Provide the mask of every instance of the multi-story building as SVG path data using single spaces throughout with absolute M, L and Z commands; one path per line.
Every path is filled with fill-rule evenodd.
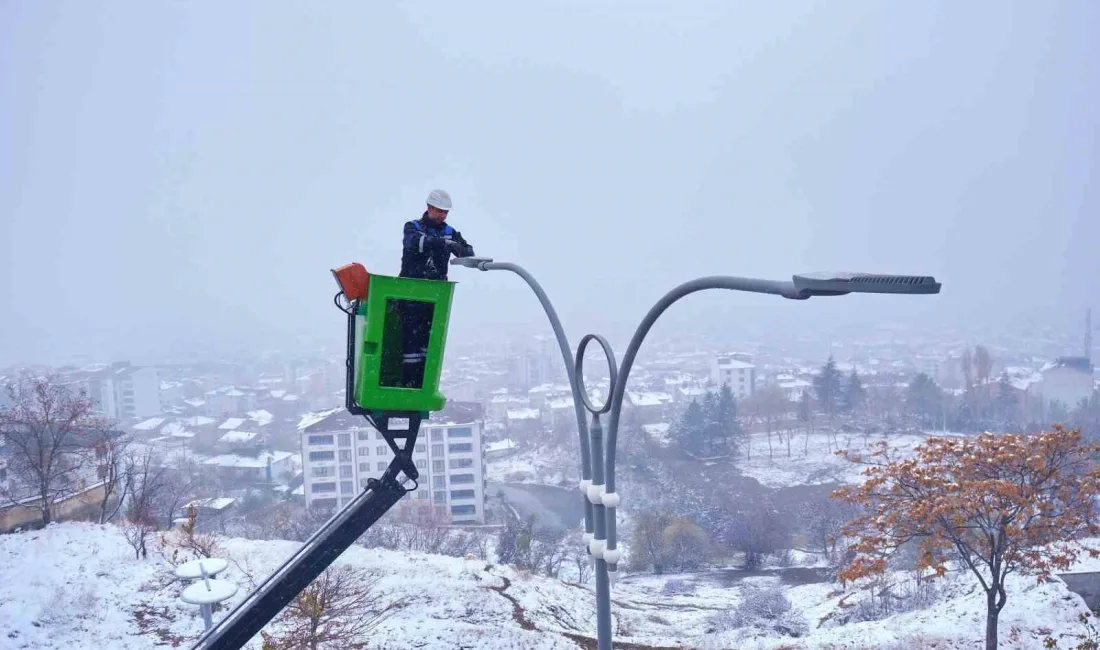
M 740 398 L 750 397 L 755 393 L 756 368 L 745 355 L 737 354 L 718 354 L 711 363 L 711 380 L 716 386 L 729 385 L 735 397 Z
M 1049 413 L 1054 404 L 1060 404 L 1067 412 L 1073 410 L 1082 401 L 1090 398 L 1094 390 L 1094 369 L 1090 359 L 1086 357 L 1060 357 L 1054 362 L 1046 365 L 1042 370 L 1042 395 L 1045 412 Z
M 95 410 L 108 418 L 118 421 L 141 417 L 146 418 L 160 414 L 162 410 L 160 391 L 160 379 L 156 368 L 132 366 L 129 362 L 117 362 L 110 365 L 74 373 L 70 378 L 72 382 L 84 388 Z
M 479 418 L 453 418 L 445 411 L 422 423 L 413 456 L 414 462 L 420 473 L 417 489 L 402 500 L 420 503 L 407 503 L 406 507 L 420 505 L 445 511 L 453 524 L 481 524 L 485 522 L 485 473 L 483 443 L 483 421 Z M 380 433 L 360 418 L 339 409 L 303 419 L 300 425 L 306 503 L 308 507 L 330 509 L 344 506 L 366 486 L 369 479 L 379 477 L 392 461 L 393 453 Z

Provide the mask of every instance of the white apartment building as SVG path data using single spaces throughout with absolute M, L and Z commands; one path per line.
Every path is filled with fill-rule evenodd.
M 161 383 L 157 369 L 152 367 L 136 367 L 127 362 L 117 362 L 108 366 L 104 365 L 74 373 L 69 379 L 85 389 L 94 409 L 99 413 L 115 421 L 122 421 L 133 418 L 146 418 L 160 414 L 162 410 L 160 391 Z
M 711 362 L 711 380 L 716 386 L 729 385 L 735 397 L 739 399 L 752 396 L 755 392 L 756 374 L 756 366 L 750 362 L 745 355 L 737 354 L 719 354 Z
M 380 477 L 393 459 L 393 454 L 383 437 L 362 418 L 341 409 L 312 417 L 307 416 L 300 424 L 306 507 L 328 509 L 344 506 L 366 486 L 368 479 Z M 483 421 L 456 422 L 428 420 L 422 423 L 413 455 L 414 462 L 419 472 L 419 487 L 404 498 L 420 501 L 445 511 L 453 524 L 485 524 L 485 471 L 483 447 Z

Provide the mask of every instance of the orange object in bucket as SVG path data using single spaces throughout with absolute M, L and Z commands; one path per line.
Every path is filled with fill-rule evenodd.
M 366 269 L 359 263 L 350 263 L 332 271 L 337 283 L 342 291 L 349 300 L 365 300 L 368 294 L 370 276 Z

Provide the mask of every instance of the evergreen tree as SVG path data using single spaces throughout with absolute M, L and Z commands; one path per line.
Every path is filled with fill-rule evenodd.
M 679 419 L 674 424 L 671 437 L 676 440 L 681 449 L 692 454 L 700 454 L 703 450 L 703 441 L 706 419 L 703 407 L 696 400 L 692 400 Z
M 804 422 L 811 422 L 813 415 L 813 399 L 809 390 L 804 390 L 802 393 L 798 402 L 798 408 L 797 412 L 799 421 Z
M 836 365 L 835 360 L 831 354 L 828 360 L 820 372 L 814 379 L 814 388 L 817 400 L 822 410 L 827 414 L 835 413 L 839 404 L 839 400 L 841 389 L 841 375 Z
M 1003 373 L 998 381 L 998 389 L 996 401 L 996 408 L 998 417 L 1002 424 L 1007 428 L 1016 423 L 1018 418 L 1019 404 L 1017 399 L 1016 392 L 1009 379 L 1007 373 Z
M 908 386 L 907 403 L 910 413 L 918 417 L 923 424 L 927 424 L 932 421 L 938 413 L 941 405 L 942 395 L 939 388 L 931 378 L 926 373 L 919 373 L 913 379 Z
M 847 413 L 851 413 L 859 409 L 866 402 L 866 391 L 857 372 L 853 369 L 846 381 L 841 397 L 841 410 Z
M 715 418 L 718 424 L 721 437 L 719 443 L 726 453 L 735 453 L 738 448 L 742 431 L 737 418 L 736 400 L 731 389 L 728 384 L 723 384 L 717 398 Z

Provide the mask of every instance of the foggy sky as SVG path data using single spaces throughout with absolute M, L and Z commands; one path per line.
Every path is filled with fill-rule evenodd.
M 1078 322 L 1086 304 L 1100 305 L 1100 72 L 1100 4 L 1093 2 L 730 2 L 723 0 L 604 2 L 124 2 L 0 0 L 0 363 L 146 357 L 230 346 L 307 345 L 343 336 L 329 269 L 355 259 L 378 273 L 397 273 L 402 222 L 419 216 L 428 190 L 443 186 L 455 198 L 451 221 L 481 254 L 522 263 L 544 283 L 574 340 L 590 329 L 624 336 L 664 291 L 697 275 L 726 274 L 783 278 L 803 270 L 842 269 L 932 274 L 945 283 L 941 297 L 913 299 L 867 296 L 799 302 L 732 294 L 693 297 L 675 309 L 664 329 L 764 317 L 804 335 L 819 322 L 915 319 L 931 324 L 996 321 L 1026 313 Z M 458 288 L 451 336 L 470 337 L 502 323 L 544 325 L 537 302 L 515 276 L 453 269 Z

